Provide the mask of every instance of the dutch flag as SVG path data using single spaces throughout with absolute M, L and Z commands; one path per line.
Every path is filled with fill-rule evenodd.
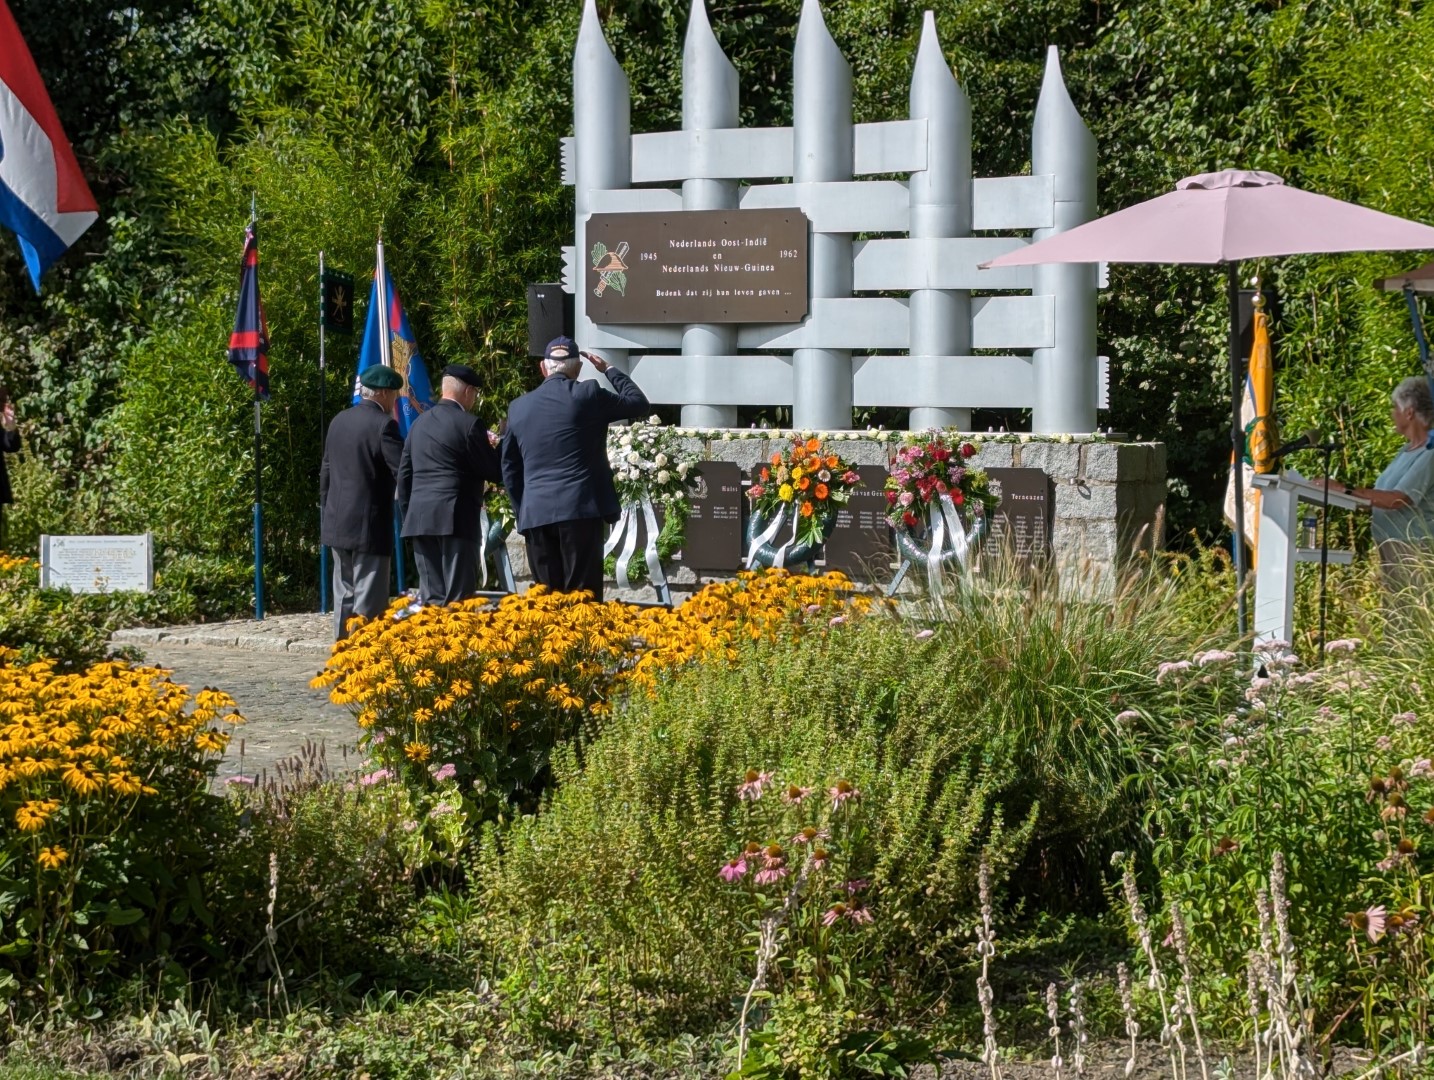
M 39 292 L 41 274 L 64 253 L 97 218 L 98 208 L 67 140 L 38 71 L 5 0 L 0 0 L 0 223 L 16 233 L 35 288 Z

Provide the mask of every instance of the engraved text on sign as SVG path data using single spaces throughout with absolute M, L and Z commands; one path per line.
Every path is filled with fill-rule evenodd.
M 796 209 L 593 214 L 586 225 L 587 251 L 582 252 L 587 315 L 598 324 L 704 323 L 799 323 L 808 313 L 808 218 Z

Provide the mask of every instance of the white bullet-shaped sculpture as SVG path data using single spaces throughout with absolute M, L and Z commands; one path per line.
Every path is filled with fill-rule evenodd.
M 956 81 L 942 53 L 933 12 L 927 10 L 910 89 L 910 117 L 927 121 L 927 169 L 911 173 L 909 184 L 911 238 L 969 237 L 972 217 L 971 110 L 969 99 Z M 968 356 L 971 351 L 971 306 L 969 290 L 921 289 L 910 292 L 910 356 Z M 912 407 L 909 424 L 911 430 L 951 427 L 969 431 L 972 416 L 968 408 Z
M 713 150 L 709 141 L 705 146 L 702 133 L 739 126 L 739 75 L 715 38 L 703 0 L 693 0 L 684 48 L 683 65 L 683 130 L 693 133 L 696 160 L 711 161 Z M 723 358 L 737 353 L 737 328 L 734 324 L 689 324 L 683 330 L 682 351 L 690 393 L 697 403 L 682 406 L 682 425 L 707 428 L 734 427 L 737 423 L 737 405 L 700 403 L 706 390 L 711 392 L 711 400 L 719 401 L 728 396 L 722 392 L 732 375 Z M 682 182 L 683 210 L 718 210 L 738 208 L 738 188 L 735 180 L 693 175 Z
M 793 178 L 795 184 L 852 180 L 854 167 L 854 130 L 852 122 L 852 79 L 849 67 L 825 25 L 818 0 L 804 0 L 795 44 L 793 102 L 794 153 Z M 852 427 L 852 366 L 850 349 L 800 348 L 793 353 L 793 425 L 798 428 L 837 430 Z M 819 299 L 849 297 L 852 289 L 852 236 L 848 234 L 813 232 L 810 243 L 810 295 L 814 305 Z
M 627 76 L 613 54 L 602 31 L 595 0 L 586 1 L 574 55 L 573 72 L 576 236 L 575 319 L 581 348 L 591 348 L 581 340 L 586 325 L 587 273 L 591 259 L 586 237 L 586 221 L 592 210 L 592 191 L 631 187 L 630 89 Z M 627 350 L 593 348 L 621 370 L 628 367 Z
M 1089 264 L 1035 266 L 1033 294 L 1054 297 L 1054 347 L 1034 350 L 1033 430 L 1038 433 L 1084 433 L 1096 430 L 1099 376 L 1096 342 L 1097 267 Z M 1053 176 L 1055 205 L 1053 228 L 1034 230 L 1034 242 L 1084 223 L 1094 218 L 1096 205 L 1096 143 L 1071 100 L 1062 75 L 1057 49 L 1052 45 L 1048 52 L 1042 87 L 1035 114 L 1032 145 L 1032 174 Z

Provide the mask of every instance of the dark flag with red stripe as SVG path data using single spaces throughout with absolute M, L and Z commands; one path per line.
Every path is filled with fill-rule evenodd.
M 230 339 L 228 355 L 238 374 L 265 400 L 269 398 L 267 325 L 259 293 L 257 236 L 255 226 L 251 223 L 246 229 L 240 280 L 240 291 L 234 329 Z

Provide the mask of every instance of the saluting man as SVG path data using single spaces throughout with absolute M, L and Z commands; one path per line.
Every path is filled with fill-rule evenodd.
M 468 365 L 450 365 L 443 370 L 440 400 L 414 422 L 404 446 L 398 474 L 398 498 L 404 514 L 402 537 L 412 538 L 420 582 L 420 601 L 425 605 L 441 605 L 465 599 L 476 592 L 482 502 L 485 482 L 502 482 L 498 454 L 484 425 L 470 412 L 477 400 L 480 379 Z
M 620 508 L 606 449 L 608 426 L 615 421 L 642 417 L 650 407 L 641 389 L 625 374 L 595 355 L 579 351 L 574 340 L 561 336 L 548 344 L 542 364 L 543 384 L 511 403 L 502 451 L 503 478 L 517 516 L 517 530 L 524 536 L 530 568 L 535 581 L 557 591 L 589 591 L 597 601 L 603 596 L 603 526 L 619 520 Z M 595 380 L 577 381 L 583 358 L 612 382 L 612 391 Z
M 385 612 L 389 595 L 389 577 L 393 546 L 393 510 L 396 476 L 404 447 L 392 412 L 402 386 L 402 377 L 390 368 L 378 364 L 365 369 L 359 377 L 361 402 L 339 413 L 329 425 L 320 474 L 321 542 L 333 550 L 334 631 L 336 641 L 346 636 L 348 620 L 357 615 L 369 620 Z

